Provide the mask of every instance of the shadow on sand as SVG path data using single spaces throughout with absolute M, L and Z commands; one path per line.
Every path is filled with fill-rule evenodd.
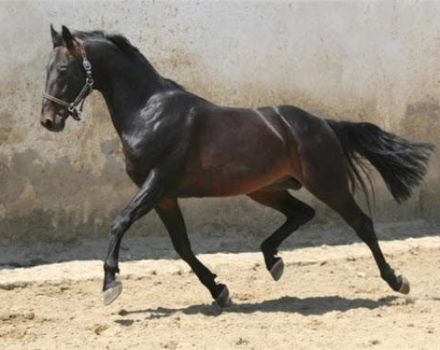
M 145 314 L 146 319 L 156 319 L 168 317 L 180 312 L 187 315 L 202 314 L 208 316 L 217 316 L 223 313 L 229 313 L 250 314 L 255 312 L 278 313 L 276 312 L 293 313 L 298 313 L 305 316 L 314 315 L 321 315 L 335 311 L 344 312 L 360 308 L 373 309 L 393 305 L 393 302 L 399 297 L 395 296 L 389 296 L 376 300 L 367 299 L 361 298 L 349 299 L 338 296 L 329 296 L 301 298 L 286 296 L 280 298 L 256 303 L 235 303 L 228 307 L 223 309 L 214 304 L 202 304 L 179 308 L 167 308 L 159 307 L 154 309 L 150 308 L 138 310 L 121 310 L 119 316 L 127 316 L 139 314 Z M 128 319 L 123 319 L 114 321 L 121 324 Z
M 103 235 L 98 238 L 89 239 L 85 238 L 70 243 L 58 242 L 54 240 L 50 243 L 45 243 L 22 245 L 11 243 L 2 244 L 0 238 L 0 269 L 7 269 L 25 267 L 76 260 L 100 260 L 104 257 L 108 247 L 108 241 L 107 236 Z M 198 254 L 260 252 L 260 244 L 276 226 L 274 222 L 273 228 L 256 232 L 252 231 L 227 233 L 222 234 L 220 230 L 211 234 L 195 233 L 190 234 L 194 252 Z M 361 243 L 356 234 L 341 222 L 339 224 L 317 225 L 312 225 L 302 229 L 288 238 L 282 245 L 281 251 L 291 251 L 299 248 L 314 247 L 325 245 L 331 246 L 344 244 Z M 179 259 L 166 233 L 144 236 L 134 233 L 128 234 L 122 243 L 120 257 L 122 261 L 130 261 L 144 259 Z M 438 235 L 440 223 L 402 223 L 377 225 L 380 239 L 382 241 L 425 237 Z

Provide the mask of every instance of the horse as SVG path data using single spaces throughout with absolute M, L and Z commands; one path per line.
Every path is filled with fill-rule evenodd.
M 154 209 L 167 229 L 176 252 L 191 268 L 200 281 L 209 291 L 215 302 L 222 307 L 232 303 L 227 285 L 216 281 L 216 276 L 194 255 L 177 198 L 198 197 L 223 197 L 245 195 L 255 202 L 284 214 L 287 221 L 265 239 L 260 246 L 267 269 L 275 281 L 281 279 L 284 269 L 283 259 L 277 254 L 280 244 L 298 228 L 311 220 L 316 213 L 313 208 L 293 196 L 289 190 L 305 189 L 340 215 L 370 249 L 382 278 L 394 291 L 406 294 L 410 291 L 409 279 L 395 273 L 381 251 L 372 220 L 359 206 L 354 199 L 354 192 L 359 185 L 369 197 L 362 171 L 368 162 L 378 171 L 395 200 L 399 203 L 409 198 L 413 188 L 421 183 L 426 173 L 429 159 L 434 149 L 433 144 L 412 142 L 386 131 L 371 123 L 359 123 L 321 118 L 292 105 L 283 105 L 254 108 L 234 108 L 217 105 L 186 90 L 183 86 L 162 76 L 125 36 L 101 31 L 71 31 L 64 25 L 59 33 L 51 25 L 52 49 L 46 69 L 47 73 L 40 122 L 48 131 L 57 132 L 63 130 L 69 115 L 78 121 L 86 97 L 95 89 L 103 95 L 114 126 L 121 140 L 128 177 L 139 187 L 137 193 L 111 224 L 108 251 L 104 262 L 103 297 L 104 304 L 111 304 L 121 293 L 123 284 L 115 278 L 119 271 L 119 252 L 122 238 L 133 223 Z

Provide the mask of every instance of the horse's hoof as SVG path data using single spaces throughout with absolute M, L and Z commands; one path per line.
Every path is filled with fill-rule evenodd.
M 231 305 L 232 303 L 232 302 L 230 298 L 229 290 L 228 289 L 225 285 L 219 295 L 215 298 L 216 303 L 221 307 L 226 307 Z
M 272 277 L 275 281 L 278 281 L 281 277 L 283 273 L 284 269 L 284 264 L 282 259 L 281 258 L 277 258 L 277 260 L 274 265 L 273 265 L 269 271 Z
M 103 299 L 104 305 L 108 305 L 118 298 L 122 291 L 122 286 L 121 282 L 117 281 L 112 281 L 108 289 L 106 289 L 103 293 Z
M 409 294 L 410 290 L 410 284 L 406 277 L 402 276 L 399 276 L 399 280 L 401 281 L 401 285 L 398 291 L 399 292 L 403 294 Z

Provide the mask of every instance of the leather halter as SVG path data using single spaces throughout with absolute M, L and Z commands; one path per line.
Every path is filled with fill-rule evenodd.
M 68 113 L 68 116 L 72 116 L 72 118 L 78 121 L 80 120 L 80 115 L 82 111 L 85 99 L 91 93 L 93 89 L 94 80 L 92 76 L 92 66 L 90 62 L 87 58 L 86 53 L 84 47 L 82 43 L 78 43 L 80 47 L 82 58 L 83 58 L 82 63 L 84 69 L 86 73 L 86 80 L 84 85 L 79 93 L 73 102 L 67 102 L 56 97 L 48 94 L 47 92 L 43 92 L 43 98 L 44 98 L 65 107 Z M 80 105 L 78 110 L 76 106 Z

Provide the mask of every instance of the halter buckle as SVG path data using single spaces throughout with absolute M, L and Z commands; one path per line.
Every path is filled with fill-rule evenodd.
M 83 66 L 86 71 L 87 72 L 91 72 L 92 67 L 90 61 L 85 57 L 84 57 L 82 62 Z

